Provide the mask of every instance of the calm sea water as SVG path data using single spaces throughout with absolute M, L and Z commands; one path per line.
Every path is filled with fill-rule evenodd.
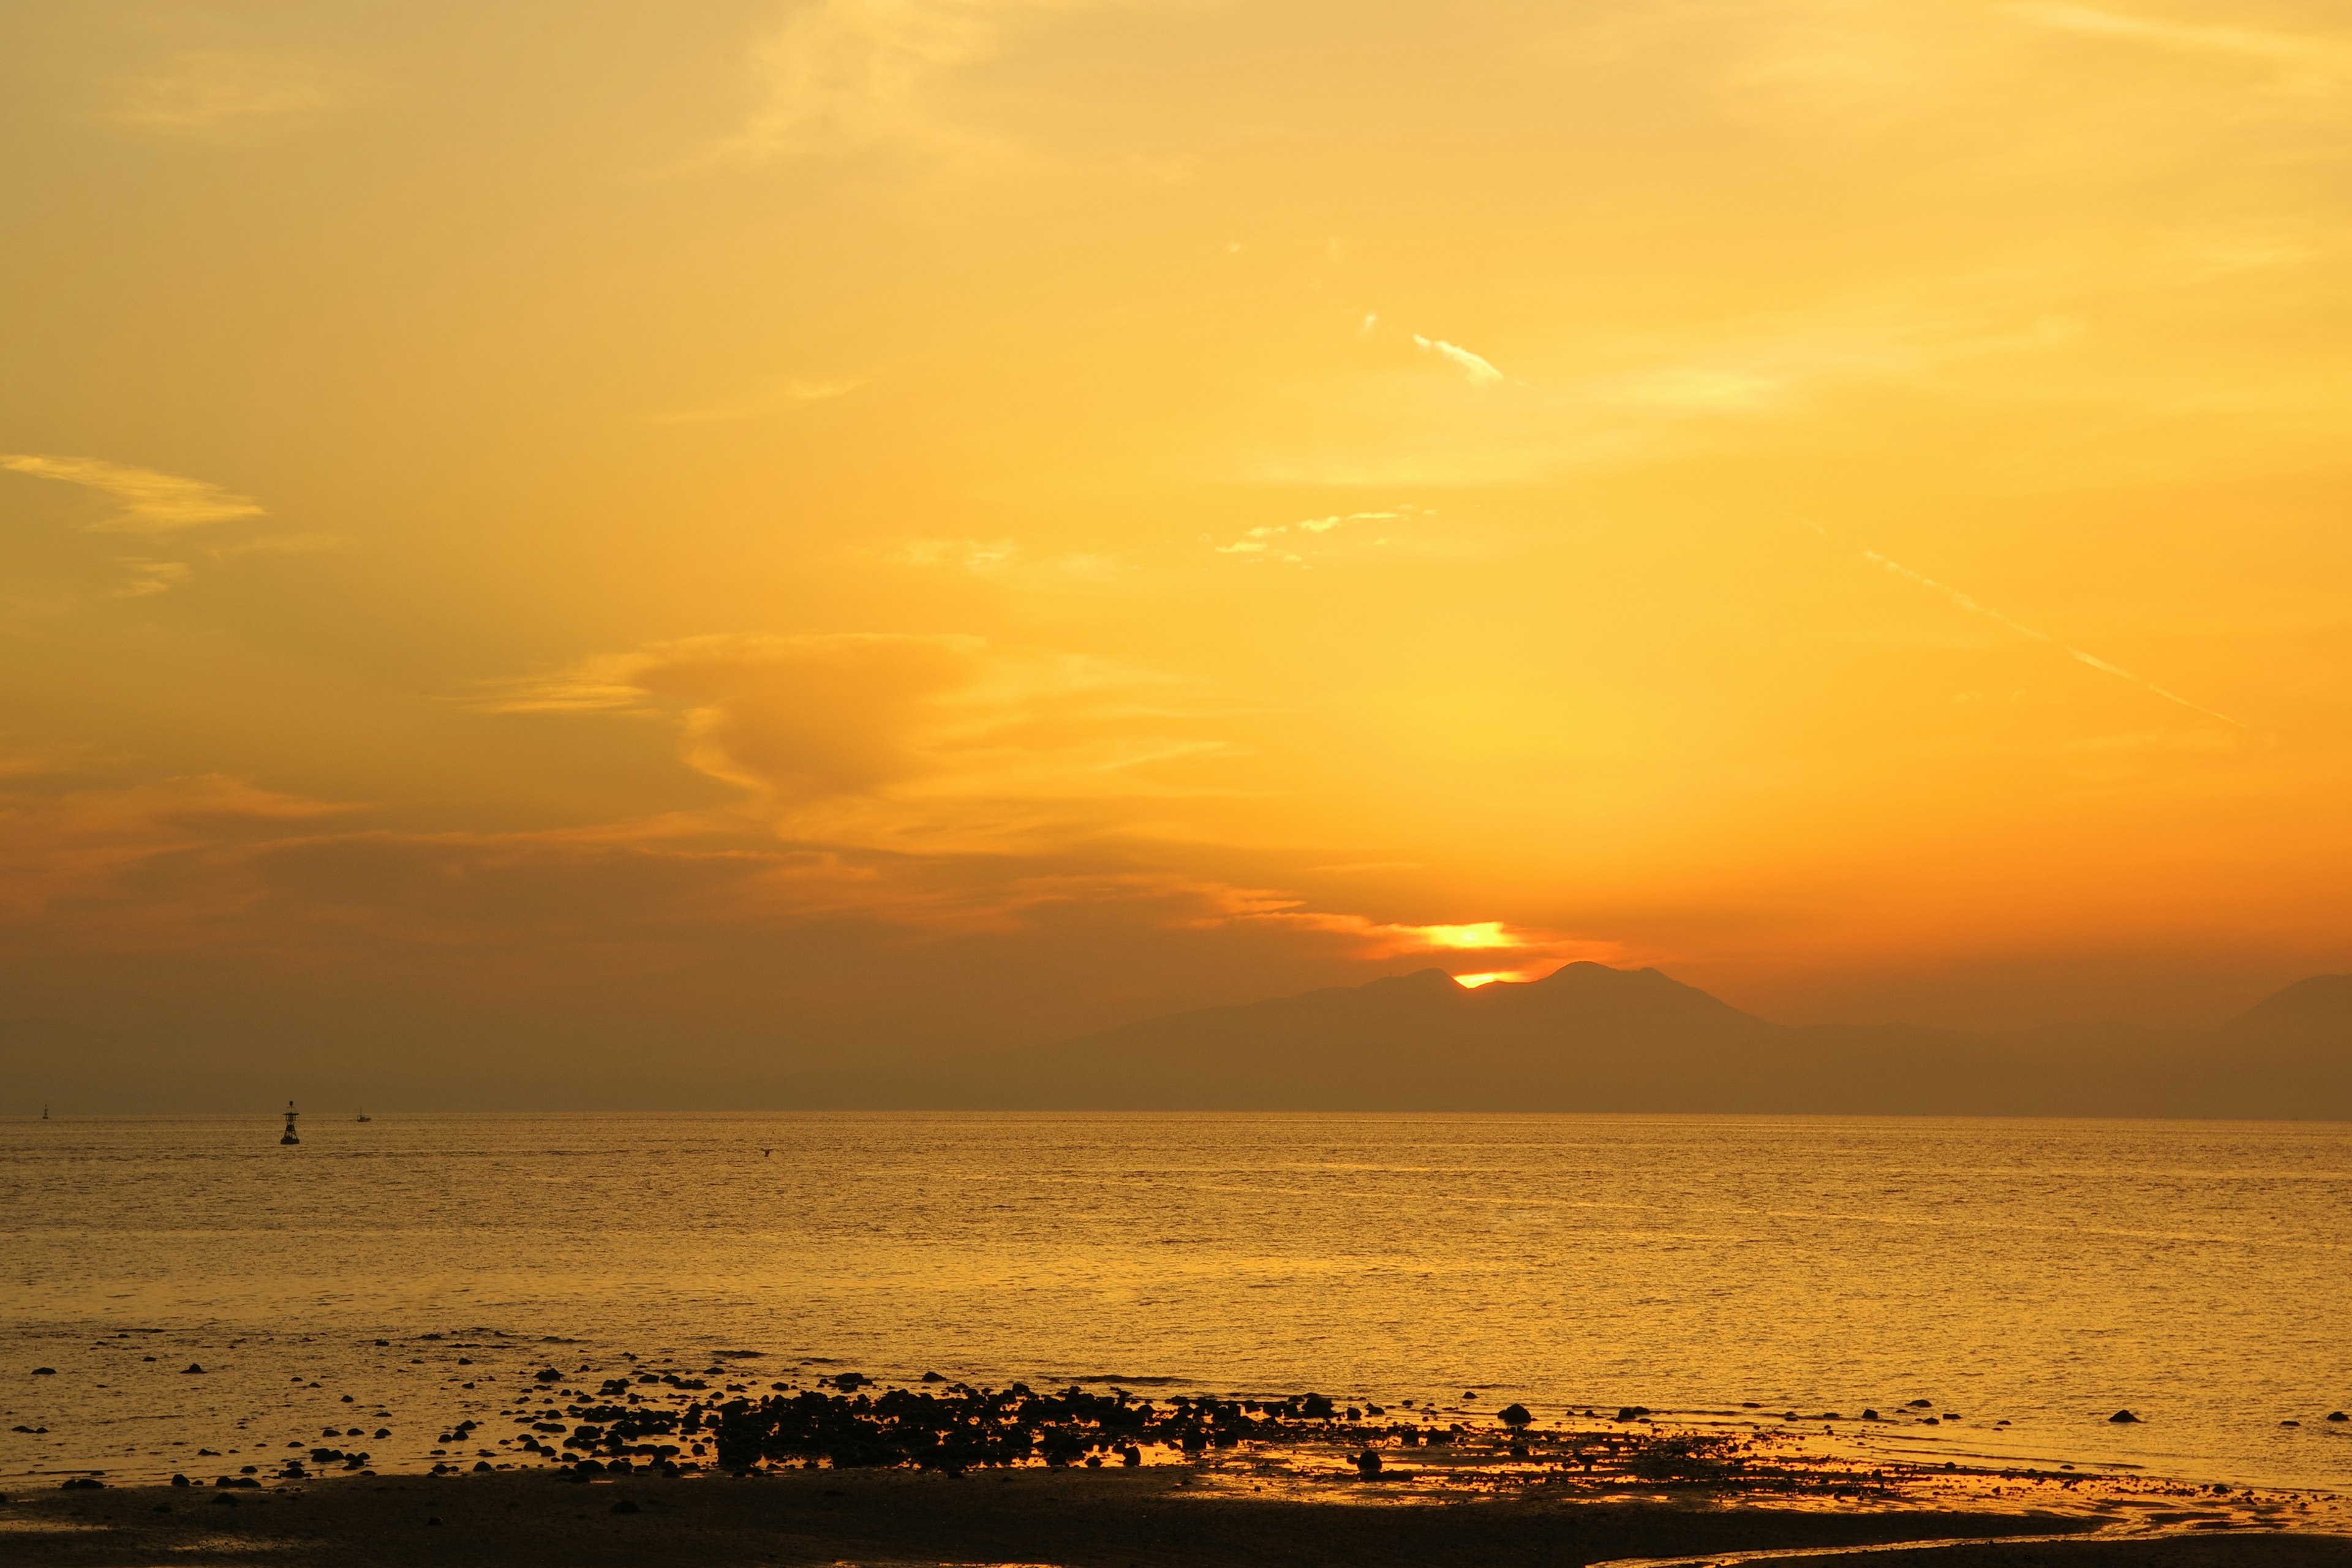
M 0 1477 L 98 1468 L 122 1480 L 277 1455 L 345 1422 L 394 1435 L 365 1443 L 381 1469 L 428 1465 L 450 1420 L 502 1409 L 534 1367 L 710 1366 L 719 1349 L 764 1352 L 723 1363 L 749 1384 L 849 1368 L 896 1380 L 930 1370 L 977 1383 L 1117 1377 L 1144 1391 L 1287 1392 L 1580 1408 L 1897 1415 L 1865 1440 L 1890 1451 L 2126 1466 L 2203 1479 L 2336 1488 L 2352 1482 L 2352 1128 L 2346 1125 L 1632 1117 L 829 1115 L 307 1117 L 299 1148 L 278 1148 L 272 1118 L 0 1121 Z

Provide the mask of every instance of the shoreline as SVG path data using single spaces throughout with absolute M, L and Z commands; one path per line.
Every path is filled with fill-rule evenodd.
M 1133 1468 L 1025 1468 L 963 1472 L 808 1469 L 566 1479 L 557 1471 L 316 1479 L 253 1490 L 156 1487 L 15 1493 L 0 1503 L 0 1542 L 23 1568 L 125 1568 L 152 1563 L 412 1565 L 661 1563 L 667 1564 L 1054 1564 L 1075 1568 L 1196 1568 L 1207 1564 L 1423 1568 L 1430 1563 L 1688 1565 L 1858 1556 L 1962 1565 L 2077 1563 L 2091 1568 L 2352 1563 L 2352 1518 L 2241 1508 L 2165 1509 L 2151 1500 L 2080 1493 L 2036 1508 L 1910 1477 L 1867 1500 L 1762 1496 L 1714 1485 L 1652 1486 L 1601 1498 L 1551 1479 L 1486 1475 L 1481 1484 L 1392 1485 L 1306 1469 L 1279 1474 L 1249 1458 Z

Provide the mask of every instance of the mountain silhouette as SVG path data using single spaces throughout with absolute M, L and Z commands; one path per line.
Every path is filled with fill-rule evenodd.
M 1465 988 L 1437 968 L 1347 987 L 1154 1018 L 1016 1055 L 986 1096 L 992 1103 L 1064 1109 L 1429 1110 L 2066 1115 L 2352 1119 L 2352 975 L 2301 981 L 2217 1029 L 2060 1028 L 1990 1036 L 1902 1026 L 1781 1026 L 1743 1012 L 1657 971 L 1576 963 L 1533 982 Z

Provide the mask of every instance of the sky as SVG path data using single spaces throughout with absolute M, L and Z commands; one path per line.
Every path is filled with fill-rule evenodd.
M 1528 978 L 1571 958 L 1652 965 L 1780 1021 L 2211 1023 L 2301 975 L 2352 967 L 2352 531 L 2347 531 L 2352 24 L 2319 3 L 1652 0 L 1441 5 L 1304 0 L 26 1 L 0 9 L 0 1016 L 210 1043 L 556 1075 L 678 1065 L 772 1083 L 893 1052 L 964 1059 L 1147 1016 L 1423 969 Z

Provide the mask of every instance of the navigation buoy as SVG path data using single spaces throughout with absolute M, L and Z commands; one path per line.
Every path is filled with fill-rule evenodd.
M 284 1113 L 285 1130 L 280 1141 L 281 1146 L 297 1145 L 300 1142 L 296 1130 L 297 1112 L 294 1107 L 294 1102 L 289 1100 L 287 1110 Z

